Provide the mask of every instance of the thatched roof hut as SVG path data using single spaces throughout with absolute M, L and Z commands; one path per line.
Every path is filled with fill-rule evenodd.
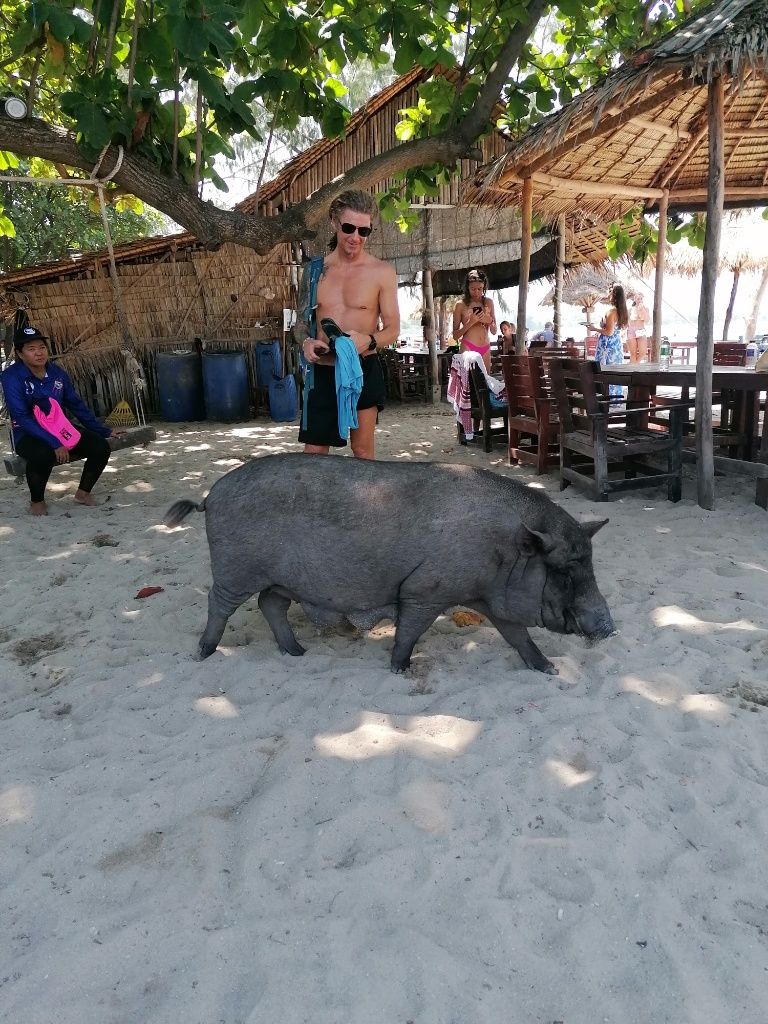
M 636 205 L 659 212 L 659 259 L 657 263 L 653 326 L 654 353 L 660 341 L 663 272 L 668 211 L 706 209 L 707 221 L 698 327 L 696 379 L 696 434 L 699 504 L 714 509 L 714 466 L 711 421 L 714 296 L 723 208 L 768 204 L 768 0 L 718 0 L 657 43 L 634 54 L 603 81 L 542 122 L 511 147 L 508 153 L 476 176 L 473 187 L 499 206 L 520 205 L 522 213 L 523 253 L 521 280 L 526 280 L 525 253 L 530 236 L 533 209 L 550 220 L 575 224 L 590 218 L 615 219 Z M 527 296 L 521 286 L 518 313 L 518 338 L 525 329 Z M 768 488 L 759 498 L 768 501 Z
M 477 181 L 489 201 L 502 205 L 521 205 L 523 180 L 530 177 L 536 213 L 552 220 L 564 212 L 573 223 L 594 218 L 611 221 L 636 205 L 655 208 L 667 190 L 669 207 L 704 208 L 707 196 L 708 176 L 707 87 L 714 76 L 723 75 L 727 81 L 725 108 L 725 206 L 759 205 L 768 202 L 768 98 L 768 2 L 764 0 L 720 0 L 692 18 L 661 41 L 635 53 L 606 79 L 530 130 L 501 159 L 485 169 Z

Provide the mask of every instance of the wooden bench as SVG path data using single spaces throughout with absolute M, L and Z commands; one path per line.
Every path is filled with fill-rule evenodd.
M 130 428 L 125 428 L 125 435 L 107 438 L 113 452 L 141 445 L 146 445 L 156 440 L 157 433 L 154 427 L 147 425 Z M 24 478 L 26 469 L 26 460 L 18 454 L 12 452 L 4 455 L 3 461 L 8 474 L 18 478 Z

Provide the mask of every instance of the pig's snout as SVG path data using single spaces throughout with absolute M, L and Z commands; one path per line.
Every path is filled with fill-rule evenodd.
M 590 645 L 597 643 L 616 633 L 615 625 L 610 614 L 607 609 L 594 612 L 581 613 L 576 620 L 579 632 L 583 635 Z

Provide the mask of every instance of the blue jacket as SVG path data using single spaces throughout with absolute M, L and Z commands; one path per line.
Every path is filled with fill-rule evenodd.
M 44 396 L 55 399 L 67 415 L 74 415 L 84 427 L 104 437 L 111 436 L 111 429 L 100 423 L 76 392 L 68 375 L 62 368 L 49 361 L 46 365 L 45 377 L 41 380 L 32 373 L 21 360 L 17 360 L 4 370 L 0 377 L 7 407 L 11 416 L 14 441 L 16 445 L 24 436 L 31 436 L 47 442 L 54 449 L 60 446 L 60 441 L 42 427 L 35 418 L 32 411 L 32 399 Z

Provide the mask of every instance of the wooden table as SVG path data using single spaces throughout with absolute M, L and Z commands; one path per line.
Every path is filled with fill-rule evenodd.
M 758 424 L 759 396 L 761 392 L 768 392 L 768 372 L 757 372 L 754 368 L 723 366 L 714 366 L 712 381 L 713 391 L 733 394 L 740 403 L 740 414 L 743 419 L 747 442 L 743 460 L 715 456 L 715 468 L 724 472 L 738 472 L 756 477 L 756 503 L 768 510 L 768 410 L 765 415 L 759 444 L 755 447 L 754 440 Z M 628 399 L 638 399 L 646 405 L 658 387 L 696 388 L 696 368 L 692 366 L 672 366 L 664 370 L 657 362 L 604 366 L 599 374 L 607 383 L 628 386 Z

